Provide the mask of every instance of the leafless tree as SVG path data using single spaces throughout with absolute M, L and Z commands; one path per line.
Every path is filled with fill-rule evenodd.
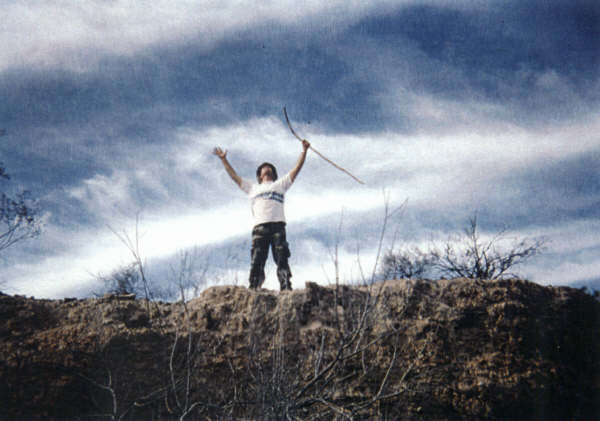
M 106 293 L 110 293 L 120 295 L 127 295 L 132 294 L 137 296 L 141 292 L 140 277 L 138 270 L 137 263 L 133 263 L 113 270 L 109 275 L 97 274 L 95 279 L 103 285 L 103 289 L 101 293 L 95 293 L 96 296 L 100 296 Z
M 544 238 L 532 239 L 521 239 L 510 241 L 504 228 L 487 240 L 483 240 L 478 229 L 477 215 L 475 213 L 468 221 L 468 225 L 461 235 L 447 241 L 442 249 L 434 248 L 430 253 L 435 262 L 435 267 L 439 270 L 441 277 L 463 277 L 473 279 L 495 279 L 503 277 L 513 277 L 517 276 L 511 271 L 517 266 L 539 253 L 542 249 L 545 242 Z
M 137 215 L 136 213 L 135 228 L 133 239 L 125 230 L 119 232 L 109 226 L 109 228 L 127 248 L 133 257 L 133 261 L 132 265 L 136 267 L 138 271 L 144 294 L 146 300 L 149 302 L 154 298 L 145 271 L 145 262 L 142 255 L 140 247 L 139 216 L 139 212 Z
M 176 292 L 177 300 L 184 303 L 191 298 L 198 297 L 207 284 L 210 265 L 210 254 L 201 252 L 197 247 L 190 250 L 182 250 L 177 253 L 178 262 L 176 266 L 170 265 L 170 283 Z
M 423 251 L 417 247 L 411 249 L 407 248 L 396 251 L 389 249 L 384 256 L 382 264 L 382 275 L 383 279 L 419 279 L 428 278 L 434 269 L 434 265 L 437 260 L 429 253 Z
M 432 244 L 428 250 L 424 251 L 418 247 L 404 248 L 397 251 L 390 249 L 385 253 L 381 272 L 384 279 L 397 278 L 415 279 L 426 278 L 449 278 L 462 277 L 472 279 L 493 279 L 511 277 L 515 277 L 514 268 L 541 252 L 545 243 L 545 238 L 538 238 L 510 239 L 506 229 L 502 229 L 486 240 L 480 233 L 476 213 L 468 221 L 468 225 L 461 234 L 451 236 L 441 245 Z
M 38 236 L 41 231 L 41 222 L 39 212 L 39 208 L 37 202 L 31 198 L 31 194 L 27 191 L 22 191 L 12 197 L 2 191 L 0 198 L 0 230 L 0 252 L 20 241 Z M 2 163 L 0 163 L 0 180 L 9 180 L 10 178 Z
M 127 248 L 131 254 L 133 259 L 132 266 L 136 268 L 138 272 L 141 285 L 145 300 L 146 310 L 150 319 L 156 318 L 157 326 L 160 326 L 162 319 L 160 309 L 156 304 L 156 293 L 155 288 L 152 287 L 146 273 L 146 263 L 143 257 L 140 246 L 139 213 L 137 213 L 135 221 L 135 228 L 133 237 L 125 230 L 119 232 L 109 226 L 109 228 L 115 235 Z M 150 308 L 153 303 L 154 305 L 154 315 Z
M 393 217 L 401 213 L 405 207 L 407 201 L 404 202 L 399 206 L 394 209 L 390 209 L 390 202 L 389 195 L 384 189 L 383 193 L 384 197 L 384 212 L 382 220 L 382 225 L 380 231 L 379 238 L 377 242 L 377 246 L 374 264 L 370 276 L 366 276 L 361 263 L 360 248 L 360 242 L 357 242 L 356 251 L 357 262 L 361 276 L 362 284 L 365 285 L 373 285 L 378 280 L 377 276 L 380 271 L 380 263 L 385 243 L 386 234 Z M 381 289 L 384 285 L 379 285 L 378 288 Z

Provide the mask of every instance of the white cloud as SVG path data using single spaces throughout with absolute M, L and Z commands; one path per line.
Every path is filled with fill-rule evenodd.
M 192 44 L 201 48 L 210 48 L 232 34 L 253 29 L 257 35 L 262 31 L 269 32 L 279 24 L 294 32 L 301 31 L 309 37 L 322 30 L 333 32 L 342 30 L 347 26 L 370 14 L 382 15 L 404 6 L 415 4 L 434 4 L 446 7 L 473 7 L 473 2 L 450 2 L 446 0 L 377 0 L 366 2 L 361 0 L 299 1 L 286 0 L 261 2 L 232 0 L 182 0 L 175 2 L 164 0 L 121 0 L 117 1 L 85 0 L 76 1 L 58 0 L 50 2 L 31 0 L 2 1 L 3 21 L 0 27 L 0 70 L 30 68 L 59 68 L 77 72 L 97 68 L 105 57 L 144 54 L 151 48 L 177 44 Z
M 578 281 L 587 280 L 598 278 L 600 271 L 600 259 L 597 258 L 599 249 L 587 252 L 583 251 L 573 255 L 562 256 L 558 255 L 554 255 L 554 261 L 548 258 L 541 257 L 536 260 L 535 264 L 529 264 L 523 267 L 522 273 L 525 277 L 543 285 L 568 285 Z
M 68 295 L 70 291 L 84 291 L 83 283 L 91 287 L 93 281 L 91 275 L 108 272 L 132 260 L 131 252 L 118 237 L 127 238 L 136 244 L 136 224 L 130 217 L 128 225 L 121 220 L 111 226 L 100 230 L 63 233 L 69 240 L 67 249 L 56 250 L 54 254 L 39 262 L 22 263 L 8 270 L 7 279 L 10 279 L 10 288 L 21 294 L 55 298 Z M 219 208 L 176 216 L 146 217 L 142 215 L 137 229 L 140 256 L 149 260 L 165 257 L 187 248 L 209 244 L 217 244 L 236 236 L 247 234 L 250 220 L 247 210 L 241 206 L 235 207 Z
M 597 234 L 600 230 L 600 221 L 587 219 L 564 224 L 558 224 L 540 228 L 531 234 L 538 237 L 543 237 L 549 239 L 546 252 L 549 255 L 564 255 L 575 254 L 581 250 L 590 250 L 600 248 L 600 238 Z M 597 272 L 600 274 L 600 267 Z M 598 259 L 600 264 L 600 256 Z
M 293 287 L 298 288 L 304 288 L 304 282 L 310 281 L 325 285 L 334 284 L 336 280 L 335 258 L 334 243 L 329 246 L 312 239 L 300 241 L 294 245 L 293 253 L 302 255 L 297 259 L 290 262 L 293 275 Z M 365 248 L 359 251 L 347 247 L 348 245 L 340 244 L 337 257 L 338 263 L 338 276 L 341 283 L 359 282 L 370 281 L 377 254 L 377 246 Z
M 116 171 L 109 176 L 98 174 L 89 179 L 83 180 L 81 184 L 70 191 L 69 195 L 82 203 L 88 213 L 101 217 L 106 218 L 117 215 L 130 215 L 135 214 L 135 209 L 131 210 L 130 189 L 130 180 L 128 174 L 124 171 Z
M 386 0 L 366 3 L 358 0 L 312 1 L 273 1 L 263 2 L 228 0 L 181 1 L 175 2 L 164 0 L 145 1 L 137 0 L 105 1 L 92 0 L 75 2 L 61 1 L 44 2 L 22 0 L 2 2 L 3 20 L 0 30 L 0 71 L 12 68 L 35 67 L 66 68 L 73 71 L 84 70 L 89 66 L 94 67 L 105 55 L 125 56 L 142 53 L 149 48 L 169 44 L 192 43 L 197 46 L 208 48 L 235 32 L 249 29 L 267 22 L 276 22 L 305 30 L 308 22 L 315 28 L 333 28 L 355 20 L 372 9 L 380 10 L 393 7 L 397 2 Z
M 469 131 L 461 126 L 442 134 L 434 133 L 411 135 L 388 133 L 373 134 L 365 136 L 337 136 L 333 138 L 307 135 L 310 140 L 319 145 L 344 145 L 343 148 L 332 148 L 332 157 L 342 162 L 367 181 L 367 188 L 376 189 L 387 188 L 398 198 L 409 197 L 411 204 L 453 204 L 483 202 L 517 193 L 498 190 L 497 181 L 514 173 L 533 168 L 546 167 L 570 158 L 577 157 L 600 148 L 600 122 L 595 115 L 589 115 L 560 126 L 528 129 L 505 123 L 491 122 L 474 117 L 479 123 Z M 335 182 L 335 187 L 347 194 L 347 188 L 341 185 L 346 176 L 331 172 L 328 179 Z M 319 175 L 325 174 L 325 168 L 319 167 Z M 310 160 L 319 160 L 316 156 Z
M 409 205 L 434 211 L 472 203 L 488 203 L 492 200 L 506 200 L 510 192 L 489 190 L 495 179 L 524 168 L 542 166 L 599 148 L 600 122 L 588 117 L 562 126 L 534 130 L 493 123 L 488 126 L 481 124 L 472 132 L 450 132 L 443 134 L 409 136 L 391 133 L 370 134 L 365 136 L 328 136 L 298 124 L 297 129 L 321 151 L 365 180 L 367 184 L 362 186 L 315 155 L 309 154 L 305 167 L 287 197 L 286 211 L 289 222 L 295 223 L 325 218 L 336 226 L 341 207 L 352 215 L 380 210 L 383 205 L 382 189 L 386 188 L 395 204 L 409 197 Z M 188 126 L 173 134 L 172 141 L 158 150 L 148 149 L 135 159 L 145 165 L 129 166 L 125 160 L 115 161 L 116 167 L 110 176 L 98 175 L 84 181 L 71 191 L 72 196 L 81 200 L 88 212 L 110 223 L 116 231 L 126 227 L 131 235 L 135 201 L 130 188 L 134 182 L 168 196 L 174 202 L 165 208 L 161 203 L 142 210 L 143 255 L 150 259 L 165 257 L 184 248 L 199 245 L 215 245 L 237 236 L 247 236 L 251 226 L 249 206 L 244 195 L 227 176 L 218 159 L 210 155 L 212 147 L 218 145 L 229 148 L 231 161 L 242 176 L 253 178 L 255 165 L 265 160 L 273 161 L 284 171 L 292 167 L 302 150 L 281 119 L 265 118 L 223 128 L 201 129 Z M 99 231 L 63 232 L 62 236 L 70 240 L 59 247 L 48 238 L 45 248 L 54 250 L 46 260 L 15 266 L 7 272 L 13 290 L 30 295 L 56 297 L 66 294 L 82 283 L 89 273 L 106 272 L 121 264 L 128 252 L 109 229 Z M 297 262 L 296 279 L 323 279 L 323 249 L 318 249 L 308 261 Z M 193 185 L 206 197 L 205 207 L 193 209 L 185 198 L 164 189 L 169 182 Z M 573 249 L 554 251 L 559 255 L 575 253 L 589 242 L 594 247 L 598 244 L 577 235 L 587 230 L 585 226 L 563 228 L 570 232 L 567 240 L 558 242 Z M 576 270 L 565 265 L 557 275 L 567 281 L 581 275 L 589 275 L 599 265 L 585 262 Z M 549 275 L 539 269 L 534 279 L 548 279 Z M 562 228 L 556 228 L 553 238 L 564 238 Z M 166 160 L 175 167 L 163 169 L 159 163 Z M 345 276 L 356 278 L 359 272 L 352 268 Z M 355 259 L 349 251 L 343 256 L 346 263 Z M 600 227 L 588 228 L 590 233 L 596 233 Z M 373 251 L 365 250 L 367 261 Z M 216 206 L 210 202 L 219 195 Z M 308 250 L 314 245 L 301 246 Z M 199 171 L 204 178 L 198 181 Z

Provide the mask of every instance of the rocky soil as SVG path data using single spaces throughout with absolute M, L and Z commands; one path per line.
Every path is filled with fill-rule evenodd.
M 323 287 L 308 282 L 305 289 L 290 292 L 254 291 L 235 286 L 212 287 L 187 303 L 160 303 L 110 295 L 96 299 L 39 300 L 0 294 L 0 420 L 71 420 L 112 419 L 135 420 L 275 419 L 514 420 L 575 420 L 600 419 L 600 302 L 577 289 L 545 287 L 521 280 L 478 281 L 459 279 L 434 281 L 390 281 L 367 288 L 358 286 Z

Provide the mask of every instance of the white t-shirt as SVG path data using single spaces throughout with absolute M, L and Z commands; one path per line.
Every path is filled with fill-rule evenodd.
M 254 183 L 246 179 L 242 179 L 241 188 L 250 197 L 253 217 L 254 221 L 254 225 L 270 222 L 285 222 L 284 205 L 284 198 L 285 192 L 292 186 L 292 181 L 289 173 L 273 182 Z

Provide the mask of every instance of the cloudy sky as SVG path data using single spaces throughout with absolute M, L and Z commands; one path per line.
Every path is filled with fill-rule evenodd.
M 0 281 L 5 292 L 47 297 L 86 296 L 99 287 L 94 277 L 130 262 L 131 256 L 114 232 L 135 236 L 136 215 L 141 252 L 155 282 L 163 282 L 183 251 L 196 248 L 202 267 L 210 266 L 215 282 L 247 284 L 251 220 L 248 199 L 229 178 L 211 151 L 216 144 L 228 150 L 228 158 L 241 176 L 252 179 L 256 166 L 263 161 L 275 162 L 281 174 L 292 168 L 302 148 L 285 125 L 282 109 L 285 105 L 297 132 L 308 139 L 315 148 L 366 182 L 362 186 L 312 153 L 285 199 L 294 287 L 301 288 L 306 280 L 327 283 L 334 279 L 331 251 L 339 243 L 340 277 L 349 281 L 371 272 L 387 196 L 391 208 L 405 205 L 389 222 L 385 247 L 422 246 L 461 231 L 468 217 L 477 212 L 482 236 L 506 227 L 509 238 L 546 238 L 546 251 L 519 268 L 520 275 L 543 285 L 598 285 L 600 276 L 600 5 L 596 0 L 460 1 L 426 0 L 240 2 L 236 1 L 2 1 L 3 18 L 0 27 L 0 124 L 0 160 L 12 177 L 1 188 L 30 190 L 43 211 L 44 231 L 39 238 L 20 243 L 1 253 Z M 272 261 L 268 262 L 266 287 L 278 288 Z

